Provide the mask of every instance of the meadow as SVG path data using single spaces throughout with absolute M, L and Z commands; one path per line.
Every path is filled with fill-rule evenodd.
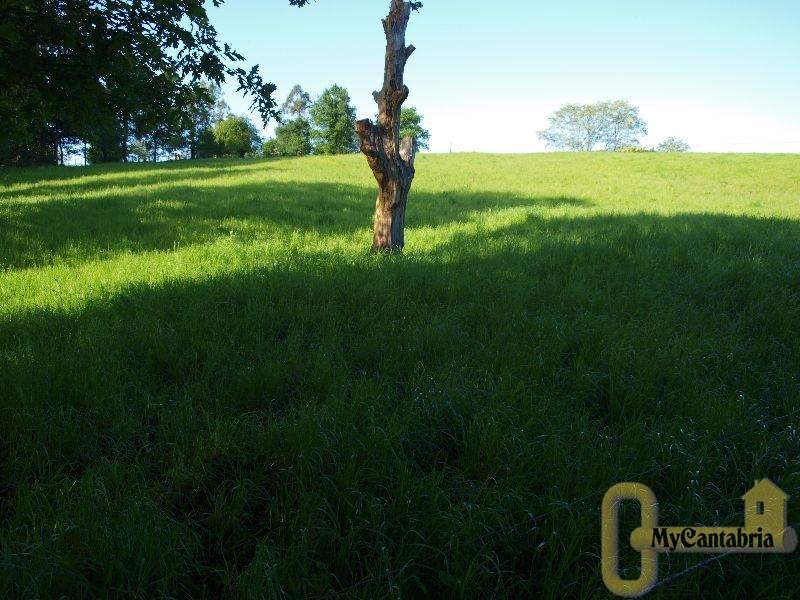
M 404 254 L 371 254 L 371 216 L 377 188 L 362 156 L 226 161 L 0 170 L 0 596 L 7 597 L 473 597 L 606 597 L 599 568 L 599 506 L 606 488 L 619 481 L 641 481 L 656 491 L 663 524 L 740 524 L 742 496 L 757 478 L 769 477 L 790 494 L 789 518 L 796 525 L 800 511 L 800 155 L 595 154 L 421 155 L 409 202 Z M 785 598 L 800 586 L 800 559 L 795 555 L 730 556 L 660 587 L 651 597 L 714 595 Z M 661 559 L 662 579 L 698 562 L 703 556 L 675 555 Z M 637 574 L 637 556 L 628 550 L 622 557 L 629 578 Z M 636 511 L 626 510 L 626 523 L 635 527 Z

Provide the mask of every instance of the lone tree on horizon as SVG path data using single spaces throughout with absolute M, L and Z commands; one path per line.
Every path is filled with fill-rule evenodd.
M 549 129 L 538 132 L 539 138 L 547 142 L 547 146 L 557 150 L 580 151 L 593 151 L 598 144 L 604 146 L 606 151 L 619 151 L 626 148 L 638 146 L 640 136 L 647 135 L 647 123 L 640 117 L 639 108 L 623 100 L 616 100 L 584 105 L 572 104 L 565 105 L 549 117 Z
M 391 0 L 389 15 L 382 21 L 386 39 L 386 49 L 383 89 L 372 93 L 379 109 L 377 123 L 365 118 L 356 123 L 356 131 L 360 141 L 360 149 L 366 157 L 379 186 L 373 222 L 373 250 L 401 251 L 404 245 L 404 218 L 408 195 L 415 173 L 414 162 L 417 146 L 414 136 L 408 135 L 400 140 L 401 112 L 402 105 L 409 95 L 409 90 L 403 80 L 406 62 L 415 49 L 413 45 L 405 46 L 405 35 L 411 11 L 421 8 L 421 2 L 398 0 Z

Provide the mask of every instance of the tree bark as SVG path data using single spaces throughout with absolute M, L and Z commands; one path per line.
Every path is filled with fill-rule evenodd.
M 123 137 L 121 146 L 122 154 L 122 162 L 127 164 L 128 160 L 128 146 L 129 124 L 129 117 L 126 111 L 123 115 Z
M 404 245 L 404 220 L 408 194 L 415 174 L 414 161 L 417 148 L 415 139 L 410 135 L 400 140 L 400 110 L 410 91 L 403 81 L 406 62 L 415 49 L 413 45 L 405 46 L 405 34 L 413 4 L 402 0 L 392 0 L 389 15 L 382 21 L 386 37 L 386 50 L 384 80 L 382 90 L 372 93 L 379 109 L 377 124 L 368 119 L 358 121 L 356 126 L 361 152 L 365 155 L 379 186 L 373 224 L 373 250 L 401 251 Z

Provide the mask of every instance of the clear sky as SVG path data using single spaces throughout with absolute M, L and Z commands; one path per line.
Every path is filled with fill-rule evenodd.
M 406 81 L 412 92 L 407 104 L 417 106 L 432 134 L 432 151 L 532 152 L 545 149 L 535 133 L 547 125 L 547 116 L 563 104 L 622 98 L 638 106 L 650 129 L 645 145 L 655 145 L 668 136 L 684 137 L 695 151 L 770 152 L 800 152 L 800 0 L 496 0 L 425 0 L 422 11 L 413 15 L 406 40 L 418 48 L 407 66 Z M 315 96 L 333 82 L 347 87 L 360 118 L 374 115 L 375 109 L 371 94 L 382 82 L 384 39 L 379 20 L 387 13 L 389 0 L 317 0 L 305 8 L 288 7 L 288 0 L 230 0 L 209 13 L 222 38 L 259 66 L 265 78 L 277 84 L 281 100 L 296 82 Z M 233 87 L 225 87 L 226 97 L 234 112 L 246 113 L 248 103 L 235 95 Z

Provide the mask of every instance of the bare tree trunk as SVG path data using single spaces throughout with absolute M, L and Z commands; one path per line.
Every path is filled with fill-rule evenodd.
M 373 225 L 373 250 L 401 251 L 404 245 L 404 218 L 408 194 L 415 174 L 414 162 L 417 146 L 413 136 L 407 136 L 400 141 L 400 110 L 410 91 L 403 82 L 405 63 L 415 49 L 412 45 L 405 47 L 405 35 L 413 3 L 400 0 L 392 0 L 389 14 L 383 21 L 387 44 L 386 51 L 384 81 L 381 91 L 372 93 L 379 108 L 377 124 L 368 119 L 357 121 L 356 130 L 360 140 L 360 148 L 366 157 L 379 186 Z
M 128 150 L 129 122 L 129 117 L 126 111 L 123 115 L 123 122 L 124 126 L 123 131 L 123 137 L 121 146 L 122 152 L 122 162 L 127 164 L 128 160 Z
M 198 133 L 199 127 L 193 124 L 192 129 L 190 140 L 190 159 L 197 159 L 197 145 Z

